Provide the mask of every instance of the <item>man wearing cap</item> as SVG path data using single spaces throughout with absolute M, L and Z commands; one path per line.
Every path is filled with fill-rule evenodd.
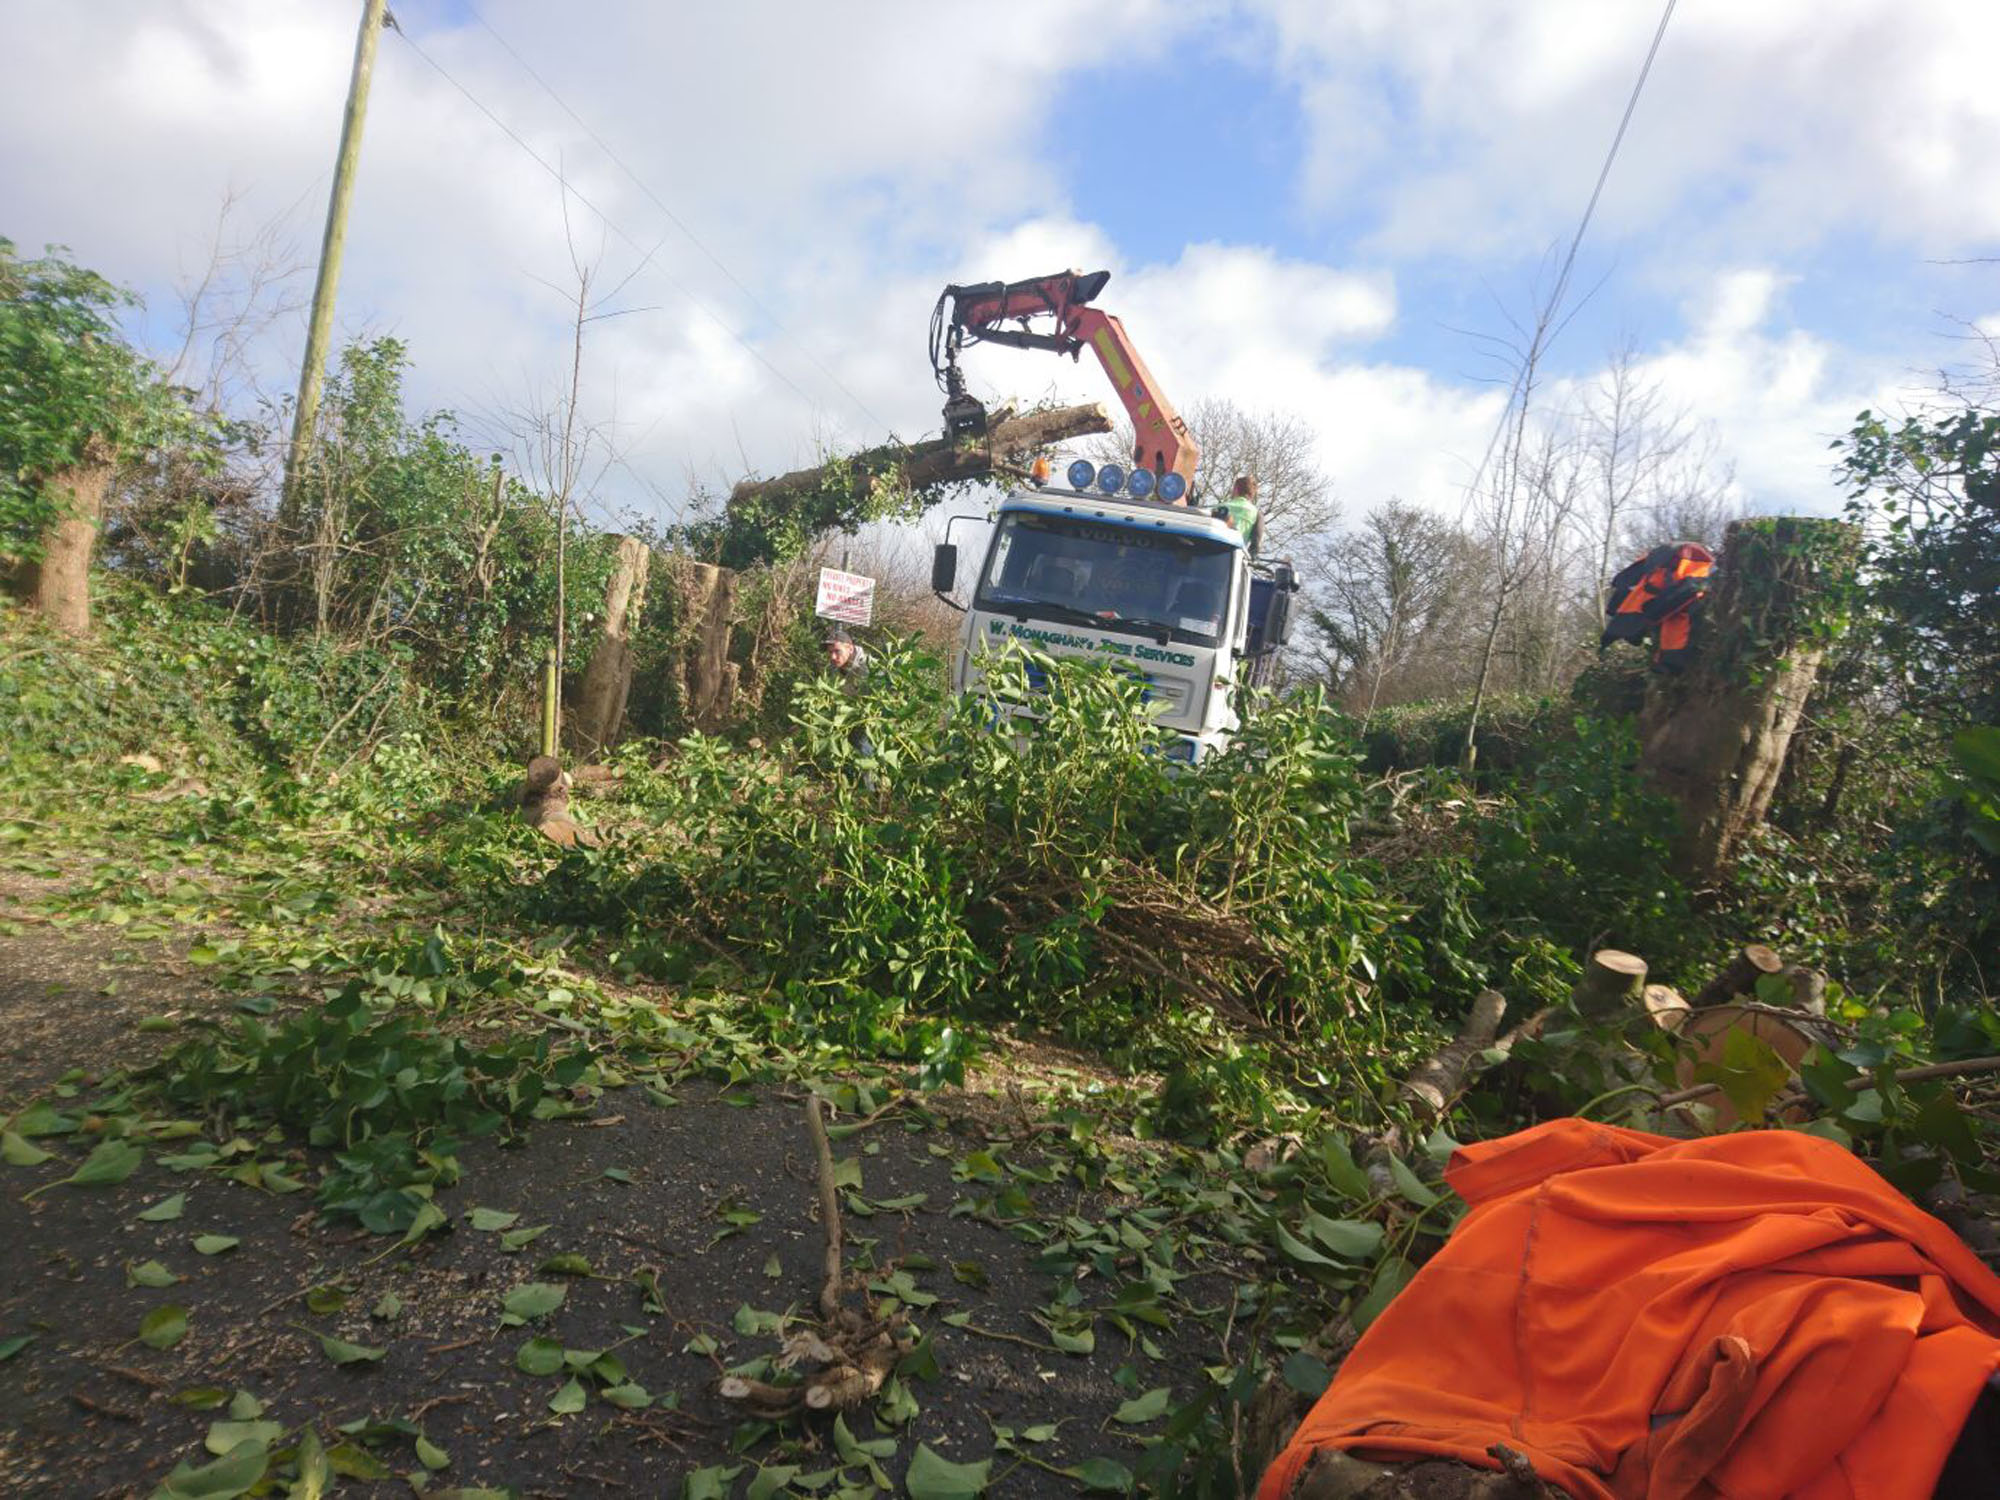
M 850 693 L 865 680 L 870 666 L 870 657 L 843 627 L 835 626 L 826 638 L 826 653 L 828 664 L 841 674 Z M 864 727 L 858 724 L 850 732 L 850 743 L 864 763 L 874 758 L 874 747 Z M 863 784 L 873 791 L 875 784 L 873 773 L 864 769 L 862 776 Z
M 826 641 L 827 661 L 853 684 L 865 679 L 870 663 L 867 653 L 852 638 L 844 628 L 836 627 L 830 631 Z

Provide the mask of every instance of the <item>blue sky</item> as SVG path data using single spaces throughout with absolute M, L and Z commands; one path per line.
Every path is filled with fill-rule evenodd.
M 406 0 L 395 7 L 408 38 L 383 37 L 340 311 L 346 336 L 392 333 L 410 342 L 418 399 L 460 411 L 475 434 L 532 465 L 525 415 L 549 405 L 565 369 L 572 252 L 609 286 L 640 260 L 623 236 L 661 250 L 617 299 L 631 314 L 591 328 L 584 396 L 600 507 L 673 512 L 692 491 L 810 461 L 825 448 L 935 429 L 923 324 L 943 282 L 1104 265 L 1115 273 L 1102 304 L 1121 314 L 1171 394 L 1296 413 L 1351 514 L 1392 495 L 1450 507 L 1498 412 L 1482 342 L 1531 312 L 1552 251 L 1571 235 L 1660 12 L 1651 0 L 1027 0 L 997 10 L 892 0 L 845 8 L 762 0 L 686 13 L 589 0 L 558 8 L 527 0 Z M 1941 0 L 1681 0 L 1573 279 L 1591 294 L 1548 358 L 1552 413 L 1598 376 L 1614 343 L 1628 340 L 1642 375 L 1708 430 L 1748 509 L 1827 506 L 1825 443 L 1860 407 L 1918 399 L 1926 370 L 1957 355 L 1950 319 L 2000 326 L 2000 267 L 1940 264 L 2000 250 L 2000 102 L 1983 73 L 2000 48 L 2000 9 Z M 176 346 L 177 286 L 203 261 L 226 192 L 225 246 L 265 236 L 303 263 L 314 249 L 358 7 L 347 0 L 26 0 L 0 11 L 0 37 L 19 82 L 0 102 L 0 231 L 30 246 L 52 239 L 149 296 L 153 337 Z M 983 349 L 971 374 L 988 396 L 1105 399 L 1094 369 Z M 301 321 L 288 312 L 251 340 L 243 387 L 274 395 L 293 379 Z M 410 40 L 436 58 L 617 224 L 606 229 L 531 160 L 418 57 Z M 483 14 L 645 182 L 632 183 L 478 22 Z M 725 274 L 665 220 L 661 197 L 732 273 Z
M 1575 210 L 1552 239 L 1505 254 L 1384 254 L 1372 245 L 1386 179 L 1360 183 L 1353 197 L 1316 207 L 1303 203 L 1297 171 L 1311 133 L 1306 110 L 1274 58 L 1275 44 L 1264 28 L 1217 20 L 1190 28 L 1158 56 L 1097 65 L 1070 75 L 1046 127 L 1047 150 L 1079 211 L 1107 227 L 1130 256 L 1146 262 L 1170 262 L 1188 240 L 1214 238 L 1265 245 L 1286 256 L 1393 269 L 1406 312 L 1374 347 L 1385 356 L 1482 379 L 1490 368 L 1476 334 L 1505 334 L 1508 315 L 1523 317 L 1546 286 L 1548 261 L 1567 244 L 1595 174 L 1586 172 L 1568 182 Z M 1834 329 L 1864 356 L 1913 357 L 1929 334 L 1950 332 L 1950 316 L 1978 315 L 1996 296 L 1991 272 L 1932 263 L 1907 240 L 1864 223 L 1800 244 L 1737 233 L 1703 247 L 1705 255 L 1776 261 L 1793 280 L 1784 293 L 1788 313 L 1807 327 Z M 1689 225 L 1640 236 L 1600 223 L 1586 236 L 1574 278 L 1573 318 L 1551 353 L 1551 369 L 1586 378 L 1612 343 L 1629 337 L 1643 347 L 1671 338 L 1682 324 L 1686 289 L 1673 262 L 1672 240 L 1749 203 L 1752 190 L 1734 175 L 1692 189 L 1678 207 Z M 1363 81 L 1418 136 L 1418 111 L 1391 71 Z M 1575 132 L 1600 152 L 1608 148 L 1617 114 L 1578 117 Z M 1631 131 L 1636 140 L 1665 133 L 1671 123 L 1643 97 Z M 1635 77 L 1648 14 L 1634 5 L 1632 73 Z M 1180 189 L 1172 208 L 1161 207 L 1156 188 L 1168 176 Z M 1668 49 L 1659 70 L 1670 74 L 1681 61 Z M 1761 143 L 1744 140 L 1742 157 L 1755 157 Z

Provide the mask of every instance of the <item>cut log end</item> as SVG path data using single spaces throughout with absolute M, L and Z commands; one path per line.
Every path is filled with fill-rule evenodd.
M 1697 994 L 1694 1003 L 1696 1010 L 1726 1003 L 1740 995 L 1753 995 L 1760 979 L 1782 972 L 1785 968 L 1784 960 L 1774 949 L 1761 944 L 1749 944 L 1738 951 L 1720 971 Z
M 1578 1010 L 1587 1017 L 1598 1017 L 1610 1014 L 1624 1005 L 1638 1004 L 1642 999 L 1648 965 L 1644 959 L 1622 950 L 1600 949 L 1592 954 L 1573 991 L 1573 998 Z
M 1643 1002 L 1646 1010 L 1656 1026 L 1663 1030 L 1679 1031 L 1692 1011 L 1688 1001 L 1669 985 L 1649 984 L 1644 987 Z

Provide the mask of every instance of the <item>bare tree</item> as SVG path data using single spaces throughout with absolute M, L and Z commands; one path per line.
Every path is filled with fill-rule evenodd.
M 568 287 L 543 283 L 563 297 L 570 314 L 570 360 L 565 382 L 555 391 L 509 415 L 520 465 L 537 489 L 547 496 L 552 519 L 556 593 L 552 634 L 556 663 L 556 719 L 560 731 L 563 670 L 567 668 L 567 547 L 572 520 L 581 520 L 581 508 L 618 456 L 600 425 L 581 419 L 585 339 L 588 326 L 623 314 L 605 305 L 622 290 L 636 270 L 593 301 L 592 291 L 597 279 L 597 266 L 579 253 L 569 218 L 569 187 L 562 182 L 562 205 L 571 276 Z
M 1319 644 L 1319 667 L 1334 691 L 1366 717 L 1383 704 L 1447 691 L 1463 679 L 1467 625 L 1477 579 L 1478 561 L 1473 541 L 1444 518 L 1396 499 L 1370 511 L 1361 525 L 1308 552 L 1302 561 L 1304 580 L 1315 603 L 1308 619 Z
M 1585 502 L 1591 479 L 1589 456 L 1572 427 L 1558 417 L 1527 430 L 1515 480 L 1520 492 L 1510 533 L 1490 524 L 1483 538 L 1488 568 L 1501 579 L 1506 602 L 1495 609 L 1481 653 L 1482 676 L 1490 686 L 1542 693 L 1554 690 L 1580 662 L 1591 630 L 1592 589 L 1573 543 L 1572 521 Z
M 1742 514 L 1742 501 L 1735 481 L 1733 465 L 1719 458 L 1712 435 L 1699 431 L 1694 440 L 1657 478 L 1646 501 L 1630 515 L 1622 541 L 1627 551 L 1635 555 L 1665 540 L 1698 541 L 1719 554 L 1728 523 Z
M 1219 502 L 1239 474 L 1255 477 L 1265 553 L 1282 553 L 1301 548 L 1310 538 L 1331 536 L 1339 518 L 1330 480 L 1319 464 L 1315 431 L 1301 416 L 1278 409 L 1249 409 L 1225 398 L 1203 397 L 1182 412 L 1202 449 L 1201 473 L 1196 481 L 1204 497 Z M 1128 424 L 1088 448 L 1093 460 L 1125 463 L 1132 450 L 1132 433 Z
M 1529 327 L 1516 326 L 1520 341 L 1509 348 L 1512 372 L 1509 403 L 1494 437 L 1493 450 L 1468 489 L 1467 500 L 1482 507 L 1477 528 L 1486 549 L 1491 601 L 1486 617 L 1463 748 L 1463 760 L 1469 769 L 1475 757 L 1479 719 L 1492 684 L 1502 632 L 1510 612 L 1532 581 L 1549 578 L 1577 499 L 1576 487 L 1562 478 L 1568 455 L 1552 428 L 1531 425 L 1543 356 L 1559 327 L 1558 316 L 1566 284 L 1566 269 Z
M 313 264 L 291 237 L 289 211 L 239 235 L 234 231 L 240 196 L 232 189 L 221 200 L 200 269 L 182 280 L 178 290 L 182 310 L 179 347 L 167 368 L 166 380 L 190 388 L 202 407 L 245 417 L 266 398 L 256 370 L 255 347 L 276 324 L 296 316 L 307 304 L 306 276 Z
M 257 348 L 274 327 L 294 316 L 304 304 L 303 280 L 312 263 L 289 238 L 289 213 L 239 233 L 239 197 L 231 191 L 220 202 L 197 269 L 179 284 L 180 317 L 163 379 L 184 389 L 192 407 L 230 420 L 221 464 L 209 444 L 168 443 L 121 464 L 106 509 L 103 543 L 106 558 L 167 580 L 175 590 L 195 585 L 247 594 L 260 565 L 270 517 L 259 501 L 276 487 L 283 445 L 258 441 L 277 410 L 259 385 Z
M 1576 508 L 1581 529 L 1587 534 L 1594 557 L 1594 594 L 1599 625 L 1604 623 L 1605 597 L 1602 582 L 1611 575 L 1614 554 L 1640 512 L 1657 505 L 1667 476 L 1692 447 L 1692 426 L 1685 409 L 1668 409 L 1659 385 L 1643 379 L 1634 345 L 1629 339 L 1614 347 L 1603 374 L 1579 398 L 1576 420 L 1590 481 L 1585 503 Z

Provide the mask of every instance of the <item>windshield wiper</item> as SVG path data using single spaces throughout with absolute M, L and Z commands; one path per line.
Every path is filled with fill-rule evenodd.
M 1002 598 L 990 595 L 980 603 L 980 607 L 1011 614 L 1024 621 L 1033 613 L 1088 626 L 1102 625 L 1104 621 L 1098 616 L 1074 606 L 1033 598 Z
M 1160 644 L 1168 644 L 1178 627 L 1169 623 L 1142 617 L 1120 615 L 1115 612 L 1108 612 L 1108 622 L 1131 627 L 1154 635 Z M 1198 632 L 1187 632 L 1194 635 Z

